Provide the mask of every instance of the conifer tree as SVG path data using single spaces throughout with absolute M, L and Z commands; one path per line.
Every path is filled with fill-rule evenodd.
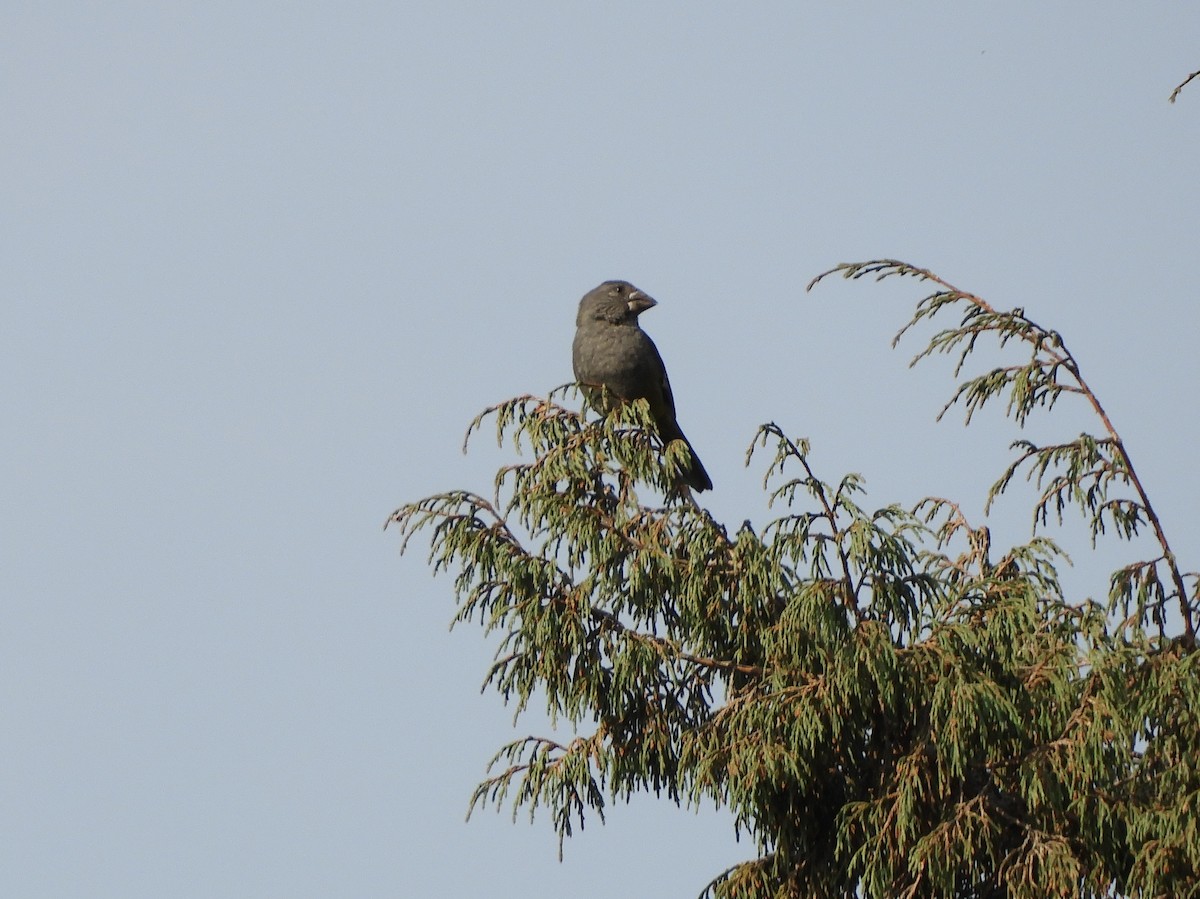
M 576 387 L 516 398 L 484 411 L 472 424 L 467 438 L 490 422 L 523 456 L 497 473 L 494 497 L 452 490 L 403 506 L 392 515 L 406 546 L 416 533 L 428 534 L 433 570 L 453 572 L 458 622 L 475 621 L 502 639 L 486 681 L 520 712 L 537 696 L 578 735 L 567 741 L 531 735 L 500 748 L 471 802 L 547 812 L 562 840 L 608 804 L 648 790 L 681 804 L 729 806 L 756 856 L 714 876 L 704 895 L 720 899 L 815 897 L 1176 897 L 1200 895 L 1200 663 L 1195 638 L 1199 576 L 1183 572 L 1121 437 L 1060 336 L 1017 309 L 1001 311 L 928 271 L 889 259 L 840 266 L 820 276 L 912 278 L 932 288 L 898 336 L 935 319 L 941 324 L 913 362 L 941 353 L 957 355 L 958 387 L 944 410 L 961 405 L 968 419 L 995 400 L 1020 424 L 1036 409 L 1078 402 L 1094 416 L 1094 430 L 1051 443 L 1015 442 L 1011 463 L 986 494 L 989 503 L 1024 477 L 1036 486 L 1033 539 L 1007 549 L 992 546 L 989 531 L 950 500 L 930 497 L 913 508 L 867 506 L 862 478 L 815 471 L 806 442 L 769 423 L 757 430 L 747 463 L 764 465 L 767 496 L 778 517 L 757 531 L 747 524 L 732 530 L 668 489 L 686 459 L 679 446 L 660 447 L 644 401 L 624 406 L 605 418 L 579 411 Z M 1082 515 L 1098 553 L 1145 533 L 1156 547 L 1153 557 L 1116 566 L 1100 600 L 1064 594 L 1057 571 L 1065 559 L 1044 528 L 1073 514 Z M 974 377 L 962 374 L 977 345 L 995 341 L 1012 360 Z

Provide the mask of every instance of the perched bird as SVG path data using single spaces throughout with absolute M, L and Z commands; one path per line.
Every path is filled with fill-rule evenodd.
M 675 405 L 665 366 L 653 341 L 639 326 L 638 315 L 656 305 L 655 300 L 628 282 L 615 280 L 603 283 L 585 295 L 580 302 L 573 345 L 573 367 L 575 376 L 589 402 L 600 411 L 607 413 L 614 404 L 637 399 L 646 399 L 663 445 L 680 439 L 688 446 L 691 462 L 682 474 L 682 482 L 698 491 L 712 489 L 712 483 L 699 458 L 677 423 Z

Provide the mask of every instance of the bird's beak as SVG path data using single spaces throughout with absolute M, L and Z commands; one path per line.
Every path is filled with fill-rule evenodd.
M 638 289 L 634 289 L 629 295 L 627 302 L 627 307 L 634 315 L 638 315 L 656 305 L 656 301 L 651 297 Z

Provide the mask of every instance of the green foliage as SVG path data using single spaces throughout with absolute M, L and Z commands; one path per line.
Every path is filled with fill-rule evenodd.
M 914 362 L 936 353 L 957 353 L 959 373 L 982 337 L 1025 349 L 1025 359 L 962 381 L 948 407 L 961 402 L 968 416 L 999 398 L 1016 422 L 1069 396 L 1089 405 L 1102 433 L 1050 445 L 1014 443 L 1016 458 L 987 494 L 990 503 L 1022 472 L 1037 486 L 1033 539 L 994 558 L 988 528 L 972 525 L 954 502 L 930 497 L 913 509 L 867 507 L 858 475 L 823 481 L 810 464 L 807 445 L 771 423 L 760 428 L 747 457 L 767 453 L 765 489 L 779 516 L 757 533 L 747 523 L 733 533 L 672 488 L 683 455 L 658 444 L 644 401 L 597 420 L 564 405 L 572 386 L 544 398 L 522 396 L 484 411 L 470 432 L 494 418 L 498 437 L 532 459 L 500 470 L 492 499 L 456 490 L 401 507 L 392 517 L 406 544 L 418 531 L 429 536 L 432 568 L 456 573 L 457 622 L 476 621 L 502 638 L 487 680 L 519 712 L 537 698 L 578 736 L 566 742 L 531 735 L 501 748 L 471 802 L 550 812 L 561 841 L 611 802 L 648 790 L 682 804 L 727 806 L 758 849 L 757 857 L 718 875 L 704 893 L 716 899 L 786 897 L 1200 896 L 1200 674 L 1194 646 L 1195 585 L 1190 593 L 1126 449 L 1060 336 L 1017 311 L 1001 312 L 925 270 L 885 260 L 838 267 L 844 277 L 912 277 L 935 285 L 903 331 L 952 310 L 958 323 L 936 332 Z M 1073 508 L 1082 512 L 1094 538 L 1151 532 L 1161 552 L 1113 573 L 1107 604 L 1064 597 L 1056 572 L 1065 557 L 1040 529 Z

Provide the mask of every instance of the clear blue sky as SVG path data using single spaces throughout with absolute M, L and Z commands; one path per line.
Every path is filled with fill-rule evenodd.
M 446 487 L 484 488 L 507 455 L 484 438 L 466 458 L 458 451 L 465 425 L 485 404 L 566 383 L 576 301 L 601 279 L 627 277 L 661 301 L 644 322 L 668 361 L 682 422 L 717 484 L 706 503 L 729 524 L 766 519 L 757 466 L 741 467 L 756 424 L 771 419 L 814 442 L 814 460 L 828 480 L 854 470 L 868 477 L 871 505 L 947 494 L 977 511 L 1016 431 L 995 414 L 965 432 L 956 418 L 932 421 L 952 386 L 945 365 L 912 372 L 887 342 L 922 292 L 917 284 L 803 286 L 836 262 L 899 256 L 1062 331 L 1124 434 L 1187 569 L 1200 568 L 1196 247 L 1200 232 L 1200 82 L 1169 106 L 1166 96 L 1200 61 L 1200 5 L 1177 3 L 260 3 L 8 3 L 0 13 L 2 369 L 5 417 L 0 544 L 0 894 L 23 897 L 694 896 L 721 868 L 754 854 L 723 815 L 638 800 L 570 841 L 561 865 L 548 821 L 485 813 L 464 825 L 467 798 L 499 744 L 545 726 L 536 714 L 518 723 L 481 684 L 493 647 L 469 626 L 450 633 L 451 589 L 379 528 L 394 506 Z M 1093 596 L 1130 550 L 1107 543 L 1093 560 L 1077 526 L 1060 535 L 1077 557 L 1071 584 Z M 1028 493 L 1001 505 L 993 529 L 1012 540 L 1026 535 Z

